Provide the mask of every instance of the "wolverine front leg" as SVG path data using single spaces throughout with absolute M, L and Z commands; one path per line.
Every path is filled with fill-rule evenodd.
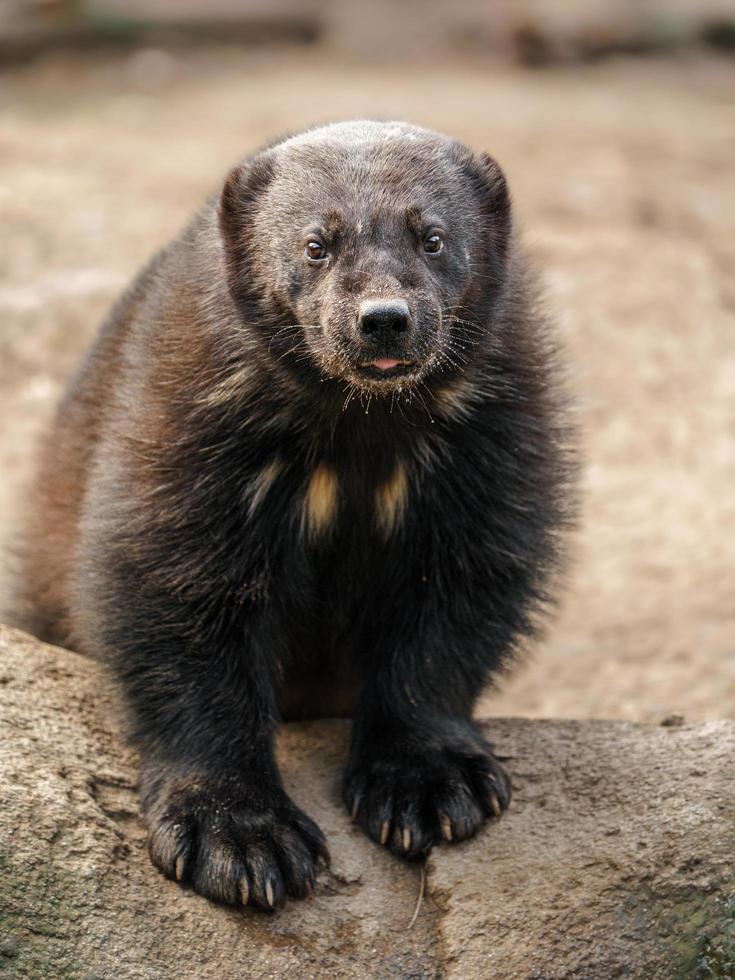
M 353 730 L 349 758 L 343 785 L 344 800 L 353 818 L 371 838 L 401 857 L 416 858 L 426 853 L 436 841 L 462 841 L 476 833 L 488 818 L 499 818 L 510 802 L 511 782 L 471 718 L 471 708 L 482 683 L 467 685 L 467 676 L 453 671 L 452 657 L 433 655 L 427 649 L 422 656 L 415 649 L 395 654 L 371 665 L 371 675 L 365 684 Z
M 213 900 L 233 904 L 244 904 L 270 911 L 282 905 L 286 895 L 304 898 L 313 892 L 317 857 L 327 855 L 325 840 L 317 825 L 294 804 L 283 788 L 273 751 L 275 716 L 273 685 L 273 638 L 255 623 L 226 629 L 198 609 L 196 625 L 192 611 L 179 608 L 171 614 L 175 632 L 166 638 L 159 632 L 146 638 L 141 623 L 137 624 L 135 644 L 118 649 L 117 665 L 131 705 L 142 756 L 141 797 L 150 854 L 154 864 L 168 877 L 189 884 L 196 892 Z

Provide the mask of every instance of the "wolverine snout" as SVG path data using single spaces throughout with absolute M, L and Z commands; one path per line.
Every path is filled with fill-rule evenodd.
M 362 301 L 359 308 L 357 322 L 361 337 L 373 343 L 380 344 L 393 339 L 395 335 L 408 331 L 412 325 L 409 306 L 405 300 L 396 299 Z
M 414 323 L 408 303 L 402 298 L 364 300 L 359 307 L 357 317 L 357 330 L 362 349 L 363 360 L 360 365 L 361 371 L 374 375 L 397 377 L 404 375 L 414 362 L 413 358 L 407 358 L 414 332 Z

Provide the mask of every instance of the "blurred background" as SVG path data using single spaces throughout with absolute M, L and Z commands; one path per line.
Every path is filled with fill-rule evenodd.
M 481 707 L 482 713 L 651 720 L 734 716 L 735 691 L 735 6 L 721 0 L 420 0 L 244 0 L 136 0 L 0 0 L 0 542 L 11 533 L 36 439 L 106 310 L 143 262 L 171 237 L 236 159 L 277 134 L 327 120 L 363 116 L 405 119 L 446 131 L 497 157 L 508 174 L 526 244 L 543 277 L 549 307 L 559 324 L 584 439 L 583 512 L 573 567 L 559 616 L 544 642 Z

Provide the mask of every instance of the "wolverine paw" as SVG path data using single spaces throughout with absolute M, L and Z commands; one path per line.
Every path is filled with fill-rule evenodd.
M 510 802 L 511 786 L 509 778 L 485 742 L 473 731 L 471 737 L 459 743 L 436 744 L 399 752 L 365 748 L 359 753 L 359 760 L 349 767 L 345 777 L 343 797 L 352 817 L 371 838 L 401 857 L 412 859 L 421 857 L 438 841 L 458 842 L 474 835 L 488 818 L 499 818 Z
M 254 786 L 237 778 L 216 780 L 192 778 L 167 781 L 147 807 L 148 845 L 152 861 L 167 877 L 189 884 L 198 893 L 217 902 L 247 905 L 269 912 L 283 906 L 286 895 L 298 898 L 310 897 L 314 888 L 316 863 L 319 857 L 329 860 L 325 838 L 317 825 L 295 805 L 278 785 Z

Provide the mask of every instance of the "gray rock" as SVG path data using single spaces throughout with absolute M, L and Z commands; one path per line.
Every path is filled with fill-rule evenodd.
M 507 756 L 516 791 L 508 819 L 489 829 L 480 840 L 436 852 L 428 861 L 430 892 L 440 911 L 438 924 L 447 976 L 540 980 L 633 978 L 735 978 L 735 790 L 732 779 L 735 750 L 735 724 L 726 721 L 662 727 L 621 722 L 501 720 L 488 725 L 500 754 Z
M 122 713 L 103 668 L 70 652 L 47 647 L 16 631 L 0 629 L 0 974 L 17 978 L 96 978 L 401 977 L 515 978 L 728 977 L 735 975 L 734 821 L 735 795 L 731 778 L 735 722 L 656 727 L 613 722 L 492 721 L 483 724 L 514 775 L 516 794 L 508 817 L 465 845 L 437 848 L 426 863 L 426 893 L 414 926 L 410 925 L 419 890 L 420 868 L 399 863 L 367 840 L 350 823 L 338 800 L 339 775 L 346 751 L 348 725 L 333 721 L 285 727 L 278 749 L 289 791 L 327 833 L 333 858 L 311 902 L 293 902 L 275 917 L 215 906 L 163 879 L 149 863 L 137 812 L 135 755 L 121 742 Z

